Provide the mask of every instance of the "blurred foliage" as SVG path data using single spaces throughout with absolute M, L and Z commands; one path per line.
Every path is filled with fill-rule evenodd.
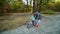
M 0 0 L 0 6 L 4 6 L 6 4 L 6 0 Z
M 49 0 L 47 4 L 47 2 L 48 1 L 44 0 L 42 2 L 42 9 L 41 7 L 42 11 L 50 10 L 48 9 L 58 12 L 56 11 L 60 11 L 60 1 L 56 1 L 55 3 L 55 0 Z
M 50 10 L 47 10 L 46 13 L 50 14 L 54 14 L 54 11 Z
M 56 10 L 60 12 L 60 2 L 56 2 L 55 5 L 55 7 L 58 9 Z
M 14 13 L 15 11 L 15 13 L 24 12 L 28 12 L 34 10 L 32 9 L 33 7 L 31 5 L 32 0 L 31 0 L 30 5 L 29 4 L 27 9 L 27 5 L 24 4 L 22 0 L 0 0 L 0 14 L 10 13 Z M 42 11 L 51 10 L 56 11 L 60 11 L 60 2 L 58 1 L 56 2 L 51 0 L 47 1 L 48 0 L 42 0 L 42 4 L 41 9 Z M 41 1 L 37 0 L 36 0 L 39 6 L 41 4 L 39 2 Z M 27 10 L 28 9 L 30 10 Z
M 60 1 L 55 1 L 57 2 L 49 2 L 49 7 L 51 8 L 48 8 L 57 12 L 60 11 Z
M 43 14 L 54 14 L 56 13 L 52 10 L 45 10 L 47 11 L 42 11 Z
M 5 14 L 5 8 L 4 10 L 5 6 L 9 3 L 5 0 L 0 0 L 0 16 Z
M 23 4 L 22 0 L 12 1 L 13 0 L 10 1 L 11 3 L 12 8 L 11 6 L 11 12 L 18 12 L 18 10 L 22 10 L 20 9 L 24 8 L 24 4 Z

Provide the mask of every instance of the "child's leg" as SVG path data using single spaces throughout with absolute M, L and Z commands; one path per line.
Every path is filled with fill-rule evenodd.
M 38 24 L 40 25 L 41 24 L 41 20 L 38 20 Z
M 37 20 L 37 24 L 36 27 L 40 27 L 40 20 Z
M 34 21 L 32 21 L 32 25 L 35 26 Z

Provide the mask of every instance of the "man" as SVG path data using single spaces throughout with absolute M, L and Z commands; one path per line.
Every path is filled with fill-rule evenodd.
M 39 11 L 36 12 L 36 18 L 35 16 L 37 24 L 36 27 L 39 27 L 40 25 L 41 19 L 42 21 L 42 16 L 41 16 Z

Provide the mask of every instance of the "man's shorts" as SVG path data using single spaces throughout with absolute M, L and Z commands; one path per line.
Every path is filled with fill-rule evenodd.
M 41 23 L 40 24 L 41 20 L 36 20 L 38 26 L 39 23 L 40 25 Z

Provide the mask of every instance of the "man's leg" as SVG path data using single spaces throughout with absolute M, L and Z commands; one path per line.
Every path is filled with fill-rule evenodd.
M 41 20 L 38 20 L 38 24 L 40 25 L 41 24 Z
M 40 27 L 40 21 L 42 20 L 37 20 L 37 25 L 36 26 L 37 28 Z

